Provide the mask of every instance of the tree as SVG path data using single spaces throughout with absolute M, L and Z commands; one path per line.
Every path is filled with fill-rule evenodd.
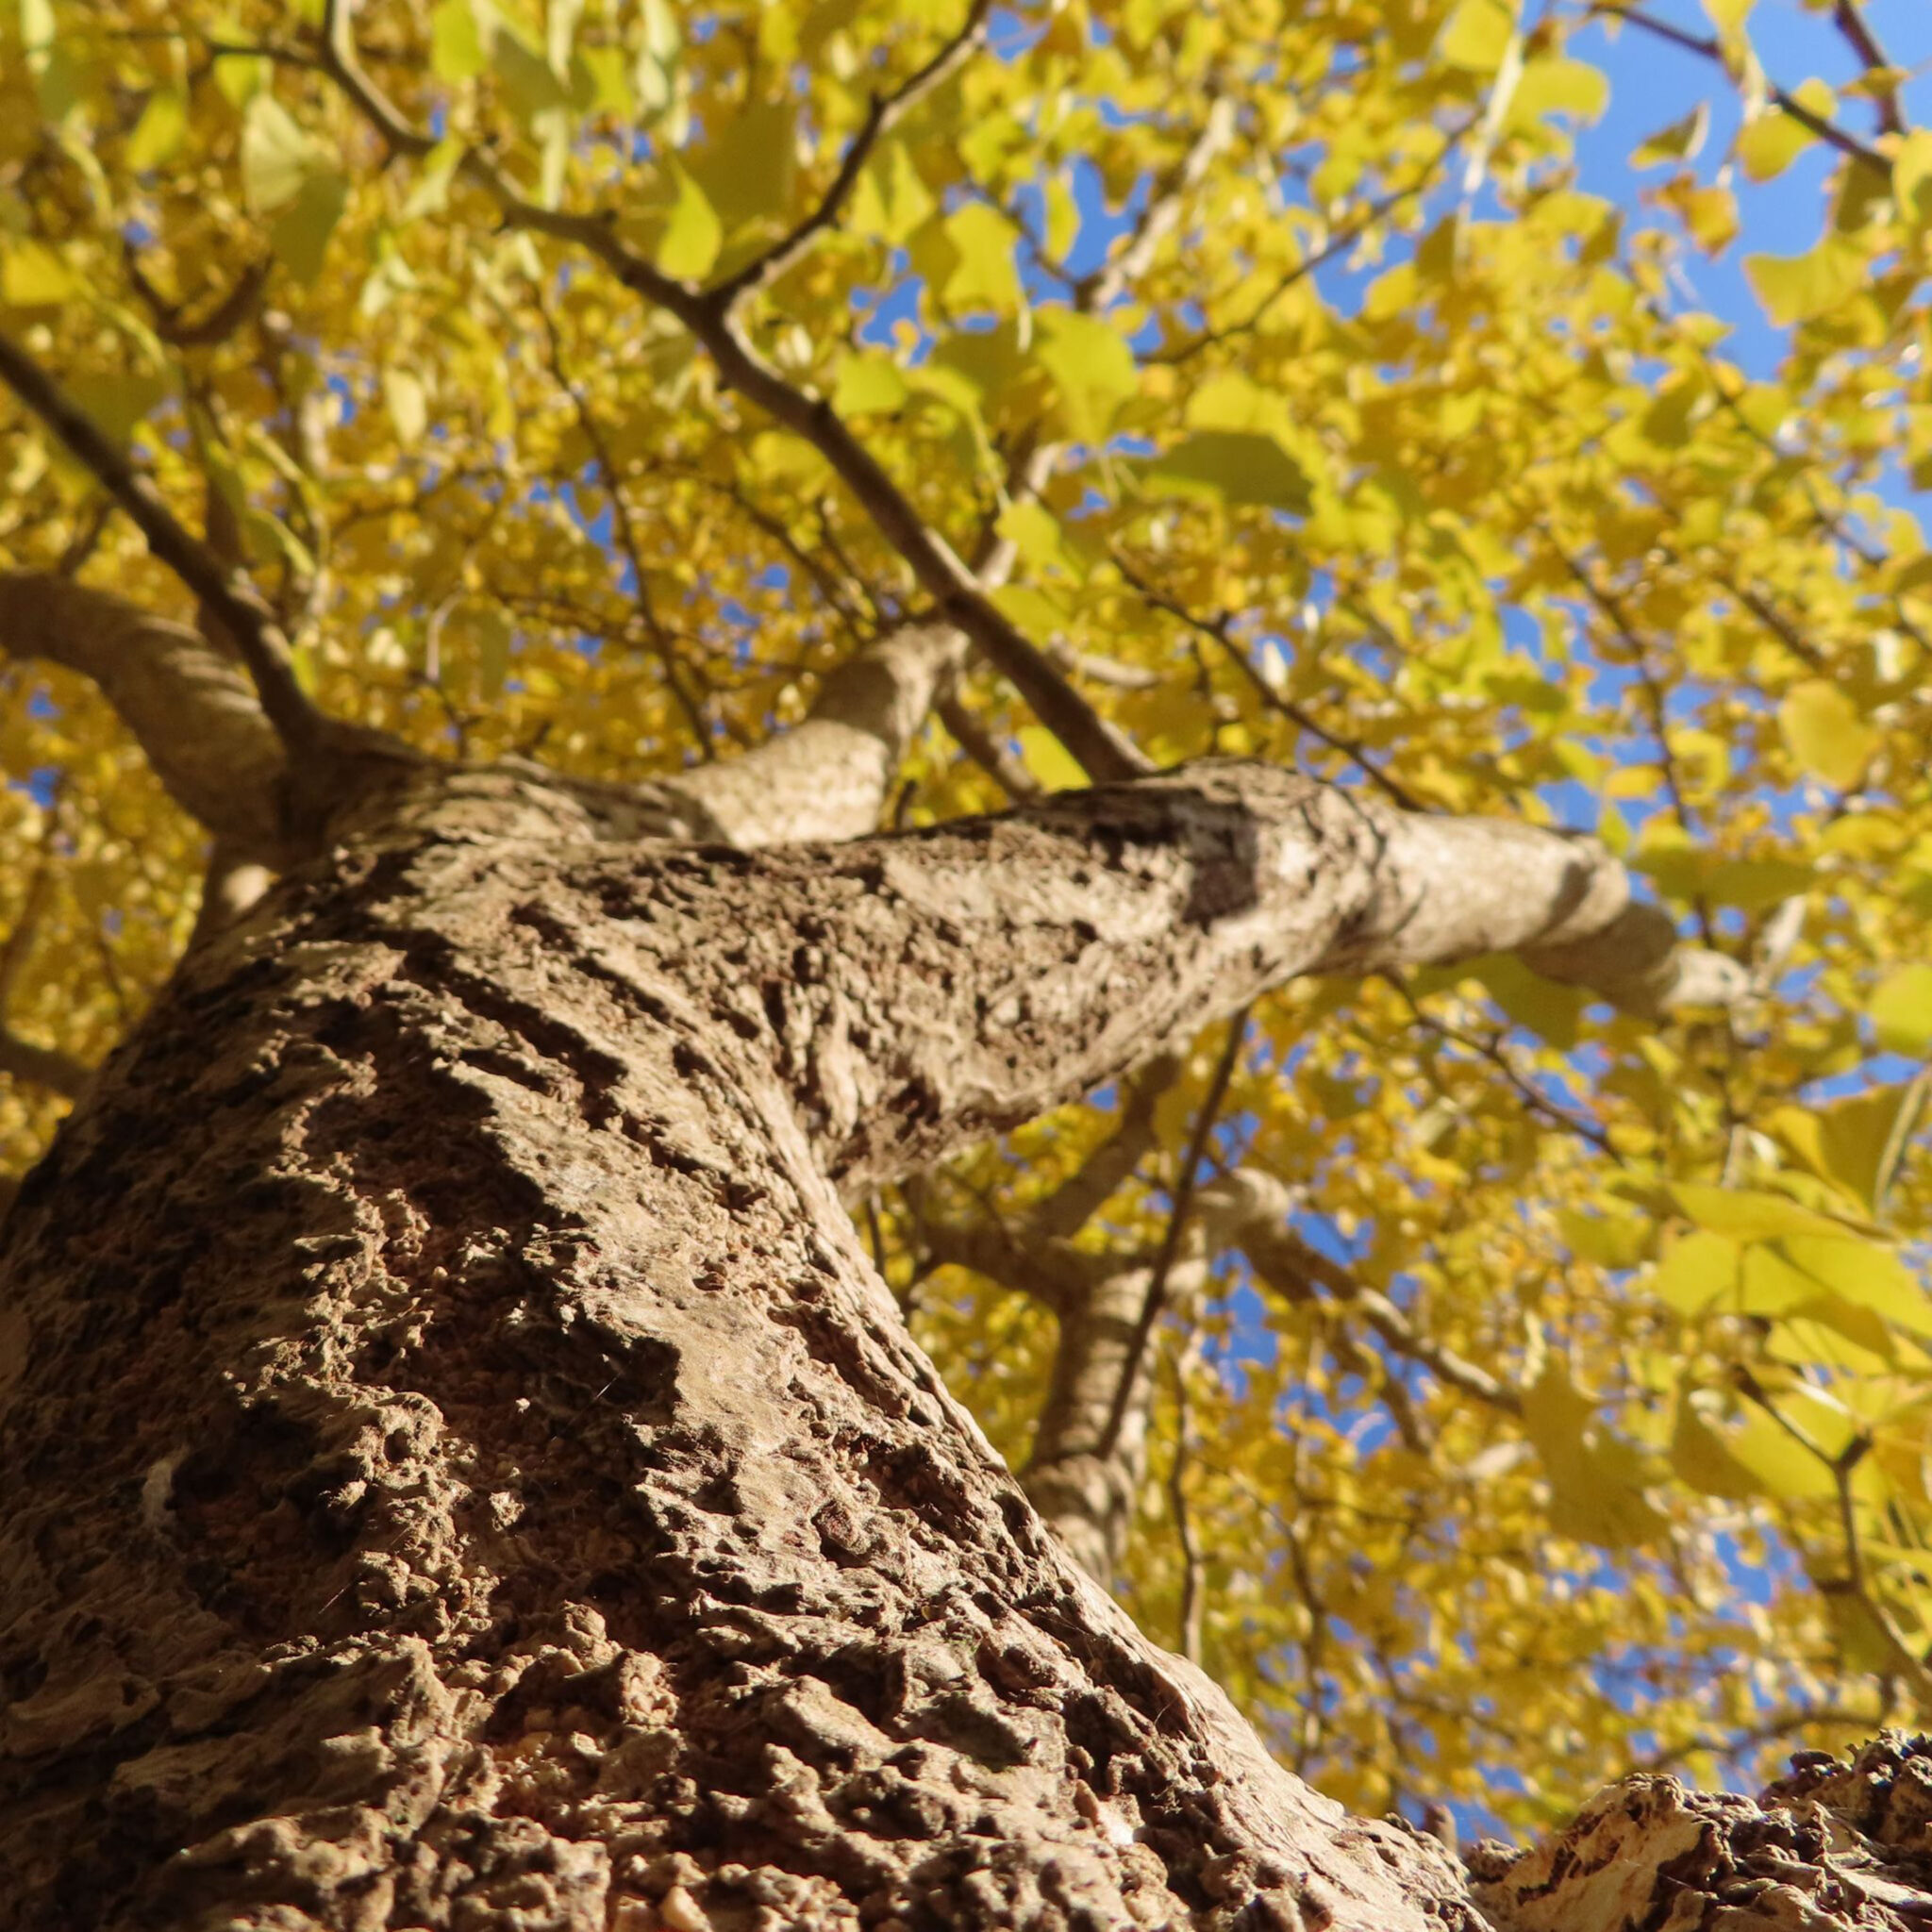
M 1807 255 L 1747 262 L 1786 353 L 1753 375 L 1678 285 L 1738 225 L 1686 122 L 1644 143 L 1657 219 L 1633 224 L 1577 185 L 1571 136 L 1604 95 L 1589 36 L 1486 0 L 1379 8 L 986 7 L 244 6 L 219 19 L 28 0 L 8 28 L 0 275 L 7 493 L 6 1134 L 25 1178 L 3 1227 L 0 1858 L 22 1925 L 1615 1924 L 1696 1909 L 1900 1924 L 1923 1911 L 1917 1745 L 1890 1737 L 1844 1769 L 1813 1753 L 1760 1806 L 1690 1796 L 1660 1771 L 1877 1727 L 1925 1702 L 1923 1058 L 1930 1043 L 1924 538 L 1888 497 L 1891 448 L 1924 461 L 1921 273 L 1932 152 L 1865 17 L 1832 9 L 1857 87 L 1773 86 L 1731 5 L 1708 38 L 1632 8 L 1597 9 L 1742 92 L 1735 161 L 1756 179 L 1827 159 L 1829 225 Z M 1544 1824 L 1622 1771 L 1567 1834 L 1521 1857 L 1355 1819 L 1271 1759 L 1205 1665 L 1295 1769 L 1364 1809 L 1483 1795 L 1507 1823 Z

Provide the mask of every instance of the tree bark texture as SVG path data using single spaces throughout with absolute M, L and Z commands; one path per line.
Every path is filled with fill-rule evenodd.
M 1287 976 L 1514 947 L 1560 952 L 1633 927 L 1622 873 L 1591 850 L 1506 824 L 1420 823 L 1262 766 L 1208 766 L 913 835 L 757 852 L 658 837 L 664 802 L 510 766 L 458 773 L 391 758 L 317 858 L 198 946 L 25 1184 L 4 1230 L 0 1457 L 12 1491 L 0 1531 L 0 1856 L 14 1924 L 25 1928 L 753 1927 L 1475 1926 L 1458 1869 L 1432 1840 L 1344 1816 L 1274 1765 L 1207 1679 L 1145 1641 L 1054 1540 L 916 1348 L 857 1243 L 835 1186 L 896 1175 L 1106 1081 Z
M 1447 1861 L 1394 1827 L 1352 1824 L 1271 1764 L 1205 1679 L 1148 1644 L 1066 1557 L 916 1350 L 858 1250 L 832 1179 L 895 1172 L 1108 1075 L 1216 993 L 1238 1000 L 1289 942 L 1228 930 L 1257 898 L 1247 810 L 1192 784 L 908 839 L 772 853 L 598 839 L 581 800 L 517 774 L 419 774 L 318 863 L 197 950 L 25 1187 L 7 1230 L 9 1506 L 0 1550 L 1 1856 L 21 1926 L 728 1925 L 1427 1923 L 1426 1901 L 1467 1916 Z M 1294 944 L 1333 926 L 1327 902 Z

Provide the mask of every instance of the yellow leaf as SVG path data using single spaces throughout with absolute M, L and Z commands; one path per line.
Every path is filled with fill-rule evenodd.
M 1921 1058 L 1932 1053 L 1932 965 L 1914 963 L 1896 970 L 1881 982 L 1865 1008 L 1882 1047 L 1890 1051 Z
M 1483 75 L 1494 74 L 1503 63 L 1517 25 L 1515 8 L 1501 0 L 1458 0 L 1437 43 L 1438 56 L 1447 64 Z
M 1264 506 L 1306 514 L 1310 503 L 1307 482 L 1300 467 L 1272 436 L 1256 432 L 1208 430 L 1194 432 L 1145 471 L 1146 481 L 1158 493 L 1206 495 L 1234 506 Z
M 1702 0 L 1704 10 L 1721 35 L 1727 36 L 1735 33 L 1741 28 L 1756 0 Z
M 82 285 L 55 248 L 30 238 L 8 240 L 0 260 L 0 299 L 11 307 L 29 308 L 58 305 L 68 301 L 82 293 Z
M 1698 1228 L 1674 1240 L 1651 1278 L 1652 1291 L 1669 1306 L 1685 1315 L 1695 1315 L 1737 1289 L 1740 1254 L 1737 1241 L 1716 1233 Z
M 1866 252 L 1853 240 L 1834 233 L 1804 255 L 1789 258 L 1759 254 L 1745 257 L 1745 270 L 1770 318 L 1782 326 L 1828 312 L 1859 291 L 1867 276 Z
M 417 441 L 425 429 L 427 419 L 427 400 L 424 383 L 412 372 L 401 369 L 385 370 L 381 379 L 386 406 L 400 441 L 406 446 Z
M 1703 1229 L 1741 1241 L 1771 1240 L 1790 1236 L 1819 1236 L 1840 1240 L 1845 1229 L 1826 1217 L 1815 1213 L 1784 1195 L 1759 1191 L 1727 1189 L 1704 1183 L 1674 1182 L 1666 1190 L 1685 1217 Z
M 1709 114 L 1708 102 L 1700 102 L 1690 113 L 1648 138 L 1631 155 L 1632 165 L 1641 168 L 1650 167 L 1671 159 L 1686 160 L 1694 158 L 1701 148 L 1708 127 Z
M 1760 183 L 1774 178 L 1819 138 L 1802 120 L 1772 105 L 1740 129 L 1734 150 L 1748 177 Z M 1836 95 L 1823 81 L 1808 79 L 1791 91 L 1793 100 L 1820 117 L 1828 120 L 1837 107 Z
M 1852 700 L 1827 680 L 1812 679 L 1794 685 L 1779 706 L 1778 720 L 1785 742 L 1797 763 L 1840 791 L 1857 784 L 1882 735 L 1861 718 Z

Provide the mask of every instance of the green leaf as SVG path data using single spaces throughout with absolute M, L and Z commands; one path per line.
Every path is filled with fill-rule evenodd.
M 185 93 L 175 87 L 158 88 L 150 96 L 127 142 L 124 158 L 128 169 L 137 174 L 149 171 L 166 162 L 179 150 L 186 136 L 188 122 L 188 103 Z
M 1794 759 L 1805 769 L 1814 773 L 1838 789 L 1849 789 L 1858 782 L 1881 740 L 1881 734 L 1863 720 L 1854 703 L 1835 685 L 1824 679 L 1809 679 L 1793 686 L 1778 708 L 1778 719 L 1782 736 Z
M 1826 313 L 1858 293 L 1868 274 L 1865 250 L 1846 236 L 1830 235 L 1806 254 L 1790 258 L 1758 255 L 1746 256 L 1743 266 L 1770 318 L 1781 326 Z
M 1128 345 L 1108 322 L 1063 308 L 1048 308 L 1035 314 L 1035 356 L 1054 380 L 1068 425 L 1075 440 L 1094 445 L 1103 441 L 1118 407 L 1136 392 L 1139 378 L 1134 356 Z
M 1261 432 L 1208 430 L 1193 433 L 1145 470 L 1145 480 L 1158 493 L 1207 496 L 1232 506 L 1261 506 L 1305 515 L 1311 506 L 1307 483 L 1302 469 L 1274 437 Z
M 1866 1012 L 1874 1025 L 1879 1043 L 1888 1051 L 1922 1058 L 1932 1053 L 1932 965 L 1914 963 L 1894 971 L 1881 982 L 1867 1004 Z
M 242 180 L 249 207 L 257 214 L 272 213 L 294 202 L 308 181 L 328 165 L 331 158 L 322 144 L 301 127 L 271 93 L 261 92 L 249 102 L 245 112 L 241 153 Z

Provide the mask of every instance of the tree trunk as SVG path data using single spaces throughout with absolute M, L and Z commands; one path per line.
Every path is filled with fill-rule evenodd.
M 1120 798 L 1143 841 L 1016 823 L 757 858 L 723 848 L 599 841 L 583 802 L 516 774 L 422 774 L 361 829 L 194 953 L 26 1185 L 7 1229 L 6 1466 L 17 1486 L 0 1544 L 1 1863 L 20 1927 L 803 1925 L 1424 1924 L 1459 1888 L 1437 1848 L 1391 1826 L 1351 1824 L 1269 1762 L 1206 1680 L 1148 1644 L 1069 1560 L 915 1348 L 856 1243 L 831 1177 L 895 1169 L 1103 1076 L 1163 1026 L 1150 977 L 1182 903 L 1215 880 L 1153 830 L 1200 800 Z M 1166 997 L 1169 1025 L 1229 958 L 1206 914 Z
M 665 806 L 515 766 L 459 773 L 389 759 L 319 858 L 199 944 L 24 1187 L 4 1231 L 0 1461 L 13 1486 L 0 1541 L 0 1868 L 14 1926 L 51 1928 L 549 1928 L 1479 1926 L 1459 1866 L 1430 1838 L 1345 1816 L 1276 1767 L 1207 1679 L 1146 1641 L 1055 1541 L 915 1346 L 856 1241 L 834 1185 L 894 1175 L 1092 1087 L 1291 974 L 1628 932 L 1620 874 L 1581 849 L 1504 824 L 1410 823 L 1265 767 L 1208 767 L 911 836 L 757 853 L 654 837 Z

